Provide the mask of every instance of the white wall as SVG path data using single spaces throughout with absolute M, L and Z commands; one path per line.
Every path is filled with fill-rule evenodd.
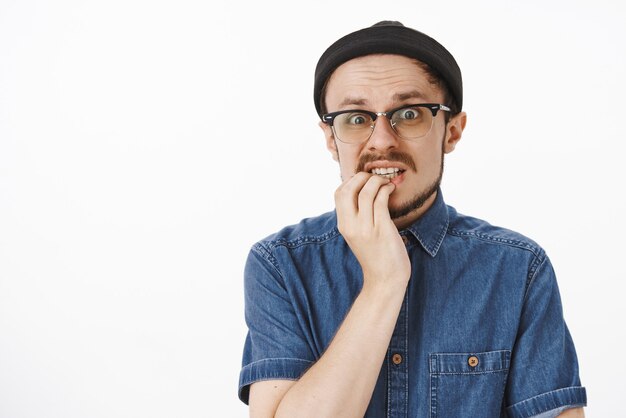
M 577 344 L 583 382 L 589 390 L 588 417 L 614 416 L 624 405 L 626 363 L 618 358 L 624 344 L 624 211 L 624 125 L 626 13 L 620 1 L 537 1 L 513 2 L 417 1 L 340 3 L 336 1 L 266 2 L 149 1 L 145 0 L 75 1 L 0 0 L 0 417 L 245 417 L 248 410 L 235 398 L 244 335 L 242 284 L 243 263 L 250 245 L 280 227 L 331 209 L 339 171 L 325 151 L 312 100 L 313 69 L 321 52 L 338 37 L 384 19 L 399 20 L 438 39 L 456 56 L 465 77 L 465 109 L 470 117 L 464 140 L 447 160 L 443 191 L 447 201 L 459 210 L 530 235 L 547 249 L 559 276 L 567 322 Z

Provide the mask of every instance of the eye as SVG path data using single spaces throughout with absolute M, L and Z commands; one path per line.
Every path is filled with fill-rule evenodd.
M 348 114 L 346 119 L 346 123 L 350 125 L 361 125 L 366 124 L 369 118 L 369 116 L 365 114 L 359 113 L 351 113 L 349 114 Z
M 412 108 L 407 108 L 399 110 L 397 113 L 399 119 L 408 120 L 412 120 L 420 118 L 421 114 L 421 109 L 414 107 Z

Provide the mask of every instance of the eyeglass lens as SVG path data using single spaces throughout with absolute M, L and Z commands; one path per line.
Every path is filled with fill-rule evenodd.
M 416 139 L 426 135 L 432 127 L 433 121 L 432 113 L 429 109 L 421 107 L 407 107 L 395 111 L 391 116 L 390 122 L 392 127 L 401 138 L 408 139 Z M 372 133 L 376 122 L 383 117 L 378 117 L 375 122 L 371 114 L 356 111 L 340 114 L 335 117 L 333 127 L 336 137 L 343 142 L 350 143 L 358 143 L 366 141 Z

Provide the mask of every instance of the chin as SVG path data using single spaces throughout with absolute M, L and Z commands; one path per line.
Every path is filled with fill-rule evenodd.
M 392 192 L 392 193 L 389 198 L 388 207 L 390 211 L 391 212 L 398 211 L 404 208 L 408 204 L 411 199 L 402 197 L 400 194 L 396 194 L 396 191 Z
M 398 203 L 399 198 L 394 199 L 390 199 L 388 206 L 390 214 L 392 219 L 397 220 L 407 219 L 417 214 L 421 214 L 432 202 L 432 199 L 438 189 L 440 182 L 440 178 L 433 183 L 430 187 L 415 195 Z M 423 207 L 427 204 L 426 208 Z

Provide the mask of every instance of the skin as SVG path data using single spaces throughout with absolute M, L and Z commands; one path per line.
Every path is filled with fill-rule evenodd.
M 339 163 L 342 182 L 335 193 L 338 228 L 361 265 L 363 273 L 363 287 L 334 338 L 322 356 L 298 381 L 274 380 L 258 382 L 250 386 L 250 417 L 363 417 L 367 408 L 394 328 L 411 272 L 411 266 L 405 246 L 398 231 L 414 223 L 434 202 L 436 193 L 428 197 L 422 206 L 392 220 L 390 213 L 404 207 L 418 195 L 432 188 L 441 175 L 443 154 L 452 152 L 461 137 L 467 118 L 463 112 L 456 115 L 446 124 L 440 111 L 429 134 L 415 141 L 403 140 L 397 136 L 385 118 L 378 119 L 372 136 L 364 143 L 356 145 L 336 141 L 329 125 L 320 123 L 330 154 Z M 330 78 L 327 88 L 326 104 L 329 111 L 359 108 L 380 112 L 411 103 L 443 103 L 443 95 L 437 86 L 430 84 L 427 75 L 410 58 L 394 55 L 371 55 L 351 60 L 338 67 Z M 401 177 L 390 180 L 369 173 L 369 167 L 361 162 L 369 155 L 376 155 L 377 163 L 407 170 Z M 409 157 L 413 164 L 399 163 L 388 156 L 392 151 Z M 566 412 L 563 417 L 582 417 Z

